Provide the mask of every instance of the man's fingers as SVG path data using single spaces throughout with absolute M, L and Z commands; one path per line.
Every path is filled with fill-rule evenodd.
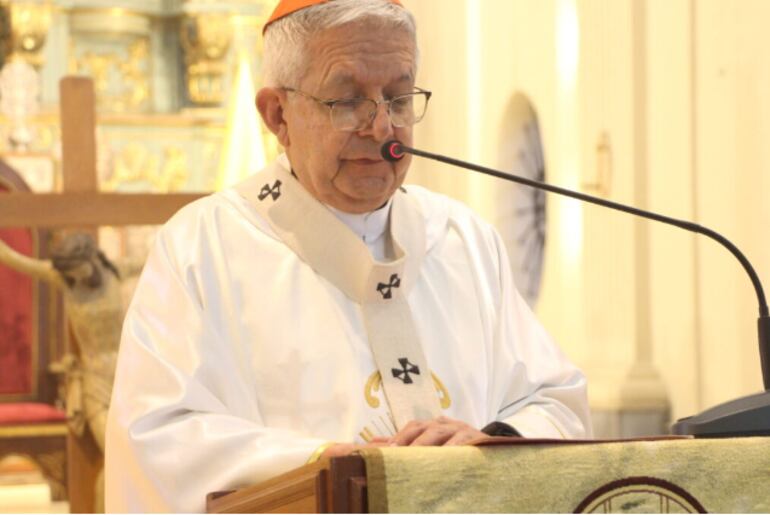
M 428 421 L 411 421 L 391 439 L 391 445 L 404 446 L 408 445 L 417 446 L 462 445 L 474 439 L 485 437 L 486 435 L 465 423 L 461 421 L 442 416 Z
M 464 445 L 473 440 L 474 440 L 487 435 L 478 431 L 471 429 L 469 430 L 465 429 L 457 432 L 449 439 L 442 445 L 449 446 Z
M 381 438 L 379 439 L 370 441 L 365 445 L 362 447 L 367 448 L 371 448 L 386 447 L 390 445 L 389 439 L 385 438 Z
M 391 444 L 402 446 L 410 445 L 413 441 L 423 433 L 430 423 L 423 421 L 411 421 L 391 439 Z
M 456 434 L 458 427 L 453 425 L 445 424 L 433 424 L 412 441 L 410 445 L 415 446 L 419 445 L 426 446 L 439 446 L 443 445 L 452 438 Z

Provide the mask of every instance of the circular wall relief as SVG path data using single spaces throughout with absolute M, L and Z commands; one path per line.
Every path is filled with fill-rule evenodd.
M 681 487 L 665 480 L 649 477 L 630 477 L 608 483 L 591 493 L 575 508 L 574 513 L 707 513 L 704 507 L 696 498 Z
M 546 200 L 544 191 L 518 184 L 500 181 L 496 196 L 496 209 L 495 224 L 500 232 L 510 257 L 514 281 L 519 291 L 532 308 L 536 304 L 540 291 L 546 236 Z M 545 163 L 541 136 L 537 116 L 531 103 L 525 95 L 517 93 L 512 99 L 507 109 L 501 133 L 502 137 L 499 154 L 499 167 L 506 172 L 543 182 L 546 177 Z

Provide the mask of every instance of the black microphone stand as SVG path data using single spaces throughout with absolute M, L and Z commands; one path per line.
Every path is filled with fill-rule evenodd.
M 770 317 L 763 287 L 755 270 L 743 253 L 731 242 L 715 231 L 688 221 L 680 220 L 593 196 L 451 158 L 405 146 L 396 140 L 383 144 L 381 154 L 388 161 L 398 161 L 407 153 L 525 185 L 660 222 L 704 235 L 718 242 L 735 256 L 748 274 L 757 295 L 759 307 L 758 329 L 760 360 L 765 391 L 723 403 L 694 416 L 681 419 L 672 426 L 672 433 L 702 437 L 770 436 Z

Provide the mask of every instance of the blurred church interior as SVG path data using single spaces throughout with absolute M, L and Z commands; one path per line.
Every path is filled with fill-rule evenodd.
M 749 257 L 763 280 L 770 280 L 770 243 L 762 239 L 770 227 L 770 37 L 770 2 L 758 0 L 402 0 L 416 17 L 421 54 L 418 85 L 434 92 L 426 118 L 416 127 L 415 146 L 702 224 L 727 236 Z M 276 0 L 4 0 L 0 6 L 0 196 L 7 191 L 61 192 L 68 188 L 63 166 L 60 80 L 66 76 L 90 76 L 95 97 L 96 191 L 105 193 L 204 194 L 225 188 L 256 171 L 281 151 L 259 120 L 253 100 L 260 83 L 261 27 Z M 716 243 L 679 230 L 415 158 L 408 180 L 462 200 L 497 226 L 508 248 L 517 287 L 561 347 L 587 374 L 596 438 L 667 434 L 673 421 L 727 400 L 762 390 L 756 334 L 756 296 L 740 265 Z M 0 512 L 98 511 L 100 452 L 88 427 L 72 423 L 73 376 L 81 352 L 69 326 L 65 301 L 56 288 L 0 265 Z M 126 223 L 112 226 L 93 219 L 85 228 L 111 260 L 143 260 L 157 225 Z M 0 238 L 19 252 L 44 261 L 64 235 L 79 227 L 0 227 Z M 123 307 L 130 300 L 132 279 L 126 279 L 121 292 Z

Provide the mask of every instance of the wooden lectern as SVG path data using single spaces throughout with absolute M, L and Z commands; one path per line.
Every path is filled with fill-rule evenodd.
M 256 485 L 238 490 L 212 493 L 207 496 L 206 511 L 210 513 L 362 513 L 367 512 L 367 485 L 365 463 L 361 456 L 347 456 L 322 460 L 291 471 Z
M 770 468 L 770 437 L 699 439 L 667 437 L 632 440 L 558 440 L 491 437 L 470 446 L 424 447 L 387 447 L 361 450 L 361 456 L 340 457 L 305 466 L 259 484 L 234 491 L 211 494 L 207 499 L 207 511 L 217 513 L 240 512 L 272 512 L 489 513 L 769 513 L 770 495 L 767 486 L 767 472 Z

